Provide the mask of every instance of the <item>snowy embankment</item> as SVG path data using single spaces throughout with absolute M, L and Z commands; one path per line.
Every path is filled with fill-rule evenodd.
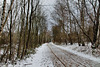
M 66 45 L 59 46 L 52 43 L 51 44 L 53 45 L 64 50 L 66 50 L 66 51 L 76 55 L 90 60 L 95 62 L 100 65 L 100 56 L 97 57 L 92 54 L 92 49 L 89 47 L 92 45 L 89 44 L 85 46 L 78 46 L 78 44 L 70 45 L 66 46 Z
M 48 44 L 44 44 L 38 48 L 36 48 L 36 54 L 32 54 L 28 57 L 30 58 L 24 59 L 26 60 L 17 61 L 17 64 L 15 65 L 10 64 L 6 65 L 1 66 L 3 67 L 53 67 L 52 61 L 50 60 L 49 55 L 48 56 L 46 52 L 48 51 L 45 51 L 49 49 L 48 48 L 46 45 Z

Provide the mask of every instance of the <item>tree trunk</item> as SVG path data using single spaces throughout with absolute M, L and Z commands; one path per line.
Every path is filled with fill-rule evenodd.
M 12 27 L 12 9 L 11 12 L 11 17 L 10 21 L 11 19 L 10 24 L 10 53 L 9 60 L 13 59 L 11 58 L 12 56 L 12 29 L 11 31 Z
M 26 47 L 25 42 L 26 44 L 25 39 L 25 24 L 24 27 L 24 34 L 23 38 L 24 36 L 23 41 L 23 47 L 21 56 L 21 60 L 23 58 L 25 49 Z M 27 0 L 24 0 L 24 16 L 25 14 L 25 1 Z M 25 16 L 23 19 L 23 22 L 25 22 Z
M 99 21 L 100 9 L 100 0 L 98 0 L 99 2 L 99 6 L 97 12 L 97 14 L 95 18 L 93 30 L 93 35 L 94 33 L 93 38 L 93 44 L 92 48 L 94 48 L 94 49 L 98 47 L 98 43 L 97 45 L 96 43 L 98 36 L 97 36 L 99 33 Z
M 31 0 L 31 11 L 29 23 L 30 23 L 29 27 L 28 36 L 27 40 L 26 45 L 25 55 L 27 55 L 27 50 L 29 45 L 28 45 L 30 37 L 31 27 L 32 20 L 33 8 L 33 0 Z

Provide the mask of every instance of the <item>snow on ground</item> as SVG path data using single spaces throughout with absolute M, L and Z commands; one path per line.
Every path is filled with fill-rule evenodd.
M 87 44 L 86 46 L 78 46 L 78 44 L 77 43 L 72 45 L 67 44 L 69 45 L 62 45 L 64 46 L 60 45 L 62 46 L 55 45 L 55 44 L 51 42 L 52 43 L 46 43 L 41 46 L 38 48 L 36 48 L 36 53 L 34 54 L 32 54 L 28 57 L 30 58 L 24 59 L 26 60 L 17 61 L 17 64 L 15 65 L 7 64 L 9 65 L 2 65 L 2 67 L 54 67 L 51 59 L 50 58 L 50 54 L 49 56 L 48 49 L 49 49 L 47 45 L 48 44 L 50 44 L 62 49 L 67 51 L 68 52 L 72 53 L 79 56 L 90 60 L 100 64 L 100 56 L 98 57 L 94 56 L 92 53 L 91 44 Z
M 90 55 L 94 55 L 92 53 L 91 43 L 86 43 L 85 46 L 79 46 L 78 43 L 74 43 L 73 45 L 69 45 L 65 46 L 67 45 L 63 46 L 66 47 L 69 49 L 75 50 L 75 51 L 79 52 Z
M 61 44 L 61 46 L 63 46 L 64 48 L 70 49 L 78 52 L 81 52 L 81 53 L 87 54 L 87 55 L 94 56 L 94 57 L 99 57 L 100 58 L 100 48 L 94 49 L 94 50 L 91 48 L 91 43 L 85 43 L 85 46 L 79 46 L 78 43 L 74 43 L 73 45 L 67 44 L 66 46 L 65 44 Z M 94 52 L 93 52 L 94 51 Z
M 88 52 L 92 52 L 92 49 L 90 48 L 90 44 L 85 46 L 78 46 L 78 44 L 71 45 L 65 46 L 66 45 L 62 46 L 59 46 L 52 43 L 51 44 L 57 47 L 65 50 L 69 52 L 84 58 L 89 59 L 92 61 L 96 62 L 100 64 L 100 57 L 96 57 L 90 53 Z M 83 51 L 83 52 L 82 53 L 82 51 Z M 86 55 L 86 53 L 87 53 L 87 54 Z
M 12 65 L 10 64 L 7 66 L 5 65 L 1 67 L 53 67 L 52 61 L 51 61 L 46 52 L 48 52 L 46 50 L 48 49 L 46 45 L 48 44 L 44 44 L 38 48 L 36 48 L 36 54 L 31 54 L 29 58 L 25 59 L 26 60 L 17 61 L 17 64 L 16 65 Z

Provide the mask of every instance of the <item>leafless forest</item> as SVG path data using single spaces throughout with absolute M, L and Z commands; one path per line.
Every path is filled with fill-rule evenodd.
M 50 42 L 62 43 L 66 43 L 66 46 L 69 42 L 72 46 L 73 43 L 77 43 L 81 46 L 85 46 L 85 43 L 90 43 L 92 44 L 91 48 L 96 49 L 96 48 L 100 48 L 99 46 L 100 42 L 100 32 L 99 34 L 100 28 L 100 0 L 57 0 L 54 6 L 54 11 L 52 11 L 51 16 L 52 20 L 51 24 L 52 26 L 51 30 L 48 30 L 48 19 L 47 21 L 48 14 L 43 9 L 43 5 L 40 4 L 40 0 L 10 0 L 10 4 L 9 2 L 8 4 L 6 0 L 3 0 L 3 2 L 0 8 L 0 62 L 8 62 L 9 60 L 13 62 L 18 59 L 22 59 L 26 57 L 27 57 L 28 54 L 34 53 L 34 49 L 44 43 Z

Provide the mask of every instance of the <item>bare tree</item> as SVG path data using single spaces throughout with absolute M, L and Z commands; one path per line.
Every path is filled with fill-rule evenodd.
M 3 5 L 2 8 L 3 8 L 2 12 L 3 10 L 2 15 L 0 28 L 1 31 L 2 22 L 3 24 L 5 17 L 5 12 L 6 4 L 6 0 L 3 1 Z
M 7 21 L 10 14 L 10 12 L 12 8 L 14 0 L 11 0 L 10 9 L 9 7 L 8 13 L 6 17 L 2 22 L 0 33 L 0 35 Z M 6 2 L 5 0 L 4 2 Z M 3 8 L 5 9 L 5 7 Z M 5 12 L 5 10 L 3 11 Z M 4 3 L 4 5 L 5 5 L 5 4 Z

